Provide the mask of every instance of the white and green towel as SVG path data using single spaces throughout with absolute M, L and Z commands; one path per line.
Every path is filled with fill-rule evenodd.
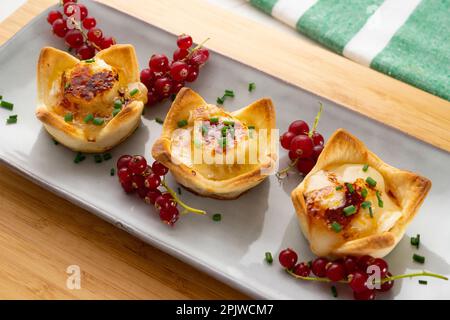
M 278 19 L 295 28 L 300 32 L 324 45 L 330 49 L 355 61 L 422 89 L 450 101 L 450 0 L 249 0 L 251 4 Z

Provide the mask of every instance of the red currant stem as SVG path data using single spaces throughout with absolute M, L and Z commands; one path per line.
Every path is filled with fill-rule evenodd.
M 299 157 L 292 162 L 285 168 L 279 171 L 278 171 L 276 175 L 278 179 L 283 179 L 283 175 L 288 173 L 292 168 L 294 168 L 299 160 Z
M 206 38 L 204 41 L 192 49 L 189 53 L 183 60 L 186 60 L 190 58 L 195 51 L 203 47 L 206 42 L 210 40 L 210 38 Z
M 308 136 L 311 138 L 313 134 L 316 130 L 317 127 L 323 110 L 323 106 L 322 102 L 319 102 L 320 107 L 318 112 L 316 116 L 314 121 L 313 128 L 309 131 Z
M 189 206 L 183 202 L 181 200 L 178 196 L 176 192 L 168 186 L 165 182 L 165 180 L 163 180 L 162 179 L 161 184 L 171 195 L 178 204 L 188 211 L 193 213 L 203 215 L 207 214 L 206 211 L 198 209 L 193 208 Z
M 73 17 L 72 16 L 67 18 L 72 20 L 71 21 L 74 23 L 76 29 L 81 32 L 82 35 L 84 39 L 84 41 L 88 43 L 92 46 L 98 51 L 99 51 L 103 50 L 93 42 L 89 41 L 87 34 L 85 32 L 78 21 Z

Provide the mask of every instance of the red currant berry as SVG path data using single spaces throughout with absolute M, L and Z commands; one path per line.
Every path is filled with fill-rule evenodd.
M 139 155 L 136 155 L 132 157 L 128 164 L 128 167 L 133 174 L 139 175 L 143 173 L 147 167 L 147 162 L 145 158 Z
M 178 48 L 174 51 L 173 56 L 173 60 L 176 61 L 182 60 L 188 56 L 189 52 L 188 50 Z
M 308 265 L 303 262 L 296 265 L 295 266 L 293 270 L 294 274 L 295 274 L 302 277 L 308 277 L 310 273 L 310 269 Z
M 134 175 L 132 175 L 131 179 L 133 188 L 137 189 L 146 187 L 145 186 L 145 179 L 142 175 L 136 174 Z
M 88 30 L 89 30 L 95 27 L 96 25 L 96 19 L 93 17 L 86 17 L 83 21 L 83 27 Z
M 84 39 L 82 33 L 78 30 L 73 29 L 68 31 L 65 37 L 65 41 L 68 46 L 72 48 L 77 49 L 81 47 L 84 43 Z
M 364 290 L 366 291 L 358 292 L 353 292 L 354 298 L 356 300 L 374 300 L 375 298 L 375 290 Z
M 53 10 L 54 11 L 50 11 L 47 17 L 47 20 L 50 25 L 54 25 L 52 24 L 58 19 L 62 19 L 63 17 L 61 13 L 59 11 Z
M 102 42 L 103 38 L 103 34 L 101 30 L 102 29 L 95 28 L 91 28 L 87 33 L 88 40 L 98 45 Z
M 148 68 L 144 69 L 143 69 L 140 74 L 140 79 L 143 84 L 148 88 L 151 88 L 156 78 L 156 77 L 153 71 Z
M 167 56 L 166 56 L 162 54 L 155 54 L 150 57 L 149 65 L 150 69 L 156 72 L 163 72 L 168 71 L 169 67 L 169 62 Z
M 106 49 L 116 44 L 116 42 L 115 38 L 111 37 L 105 37 L 107 38 L 103 38 L 99 45 L 101 49 Z
M 386 261 L 380 258 L 376 258 L 372 261 L 371 265 L 373 266 L 377 266 L 379 268 L 382 279 L 383 278 L 385 277 L 387 272 L 388 272 L 388 265 Z
M 125 167 L 127 168 L 129 163 L 132 158 L 132 156 L 130 155 L 122 155 L 117 161 L 116 166 L 118 170 Z
M 126 183 L 131 182 L 132 175 L 128 168 L 127 167 L 123 167 L 118 170 L 118 177 L 120 182 L 122 183 Z
M 65 19 L 58 19 L 54 21 L 52 25 L 52 30 L 55 35 L 62 38 L 66 35 L 68 31 L 67 24 Z
M 189 82 L 194 82 L 198 77 L 199 73 L 199 69 L 198 65 L 189 65 L 189 72 L 187 78 L 186 76 L 186 81 Z
M 394 280 L 390 280 L 390 281 L 385 282 L 380 285 L 380 289 L 376 289 L 381 292 L 386 292 L 390 290 L 391 290 L 394 285 Z M 385 278 L 393 277 L 391 276 L 393 275 L 389 272 L 387 272 L 385 276 Z
M 145 186 L 150 189 L 152 190 L 156 189 L 160 186 L 161 182 L 160 176 L 156 174 L 152 173 L 145 179 Z
M 168 206 L 168 207 L 161 208 L 159 213 L 160 217 L 161 220 L 171 226 L 179 219 L 179 212 L 177 208 L 172 206 Z
M 156 199 L 160 196 L 161 196 L 161 192 L 157 189 L 153 190 L 149 190 L 147 194 L 144 199 L 147 203 L 151 204 L 155 204 Z
M 359 270 L 366 273 L 367 271 L 368 266 L 370 266 L 374 260 L 374 258 L 368 255 L 363 255 L 365 256 L 361 256 L 358 260 L 358 264 Z
M 289 150 L 288 155 L 291 161 L 294 161 L 300 157 L 294 152 L 290 151 Z
M 367 285 L 367 283 L 368 277 L 366 273 L 360 271 L 356 271 L 349 276 L 349 285 L 352 290 L 357 293 L 366 291 L 368 290 Z
M 158 96 L 153 88 L 151 89 L 149 88 L 147 95 L 147 106 L 151 106 L 155 104 L 160 101 L 160 97 Z
M 137 189 L 137 193 L 140 198 L 145 200 L 146 195 L 147 196 L 149 189 L 145 187 L 141 187 Z
M 293 133 L 296 135 L 307 135 L 309 132 L 309 127 L 307 123 L 305 121 L 301 120 L 296 120 L 289 125 L 288 131 Z
M 88 45 L 84 44 L 77 50 L 77 55 L 80 60 L 85 60 L 93 58 L 95 55 L 95 49 L 92 47 Z
M 170 67 L 170 73 L 171 75 L 173 80 L 178 81 L 184 81 L 187 77 L 189 73 L 189 69 L 188 64 L 182 61 L 175 61 Z
M 282 250 L 279 255 L 279 261 L 282 266 L 287 269 L 292 269 L 295 265 L 298 259 L 297 253 L 293 250 L 289 248 L 288 249 Z
M 326 270 L 326 277 L 332 281 L 336 282 L 342 280 L 345 276 L 345 269 L 343 264 L 341 263 L 335 262 L 331 262 L 327 265 Z
M 358 270 L 357 258 L 351 256 L 347 256 L 343 261 L 346 273 L 348 275 Z
M 200 48 L 193 52 L 191 58 L 190 57 L 190 62 L 193 64 L 200 65 L 205 64 L 209 57 L 209 51 L 205 48 Z
M 166 194 L 162 194 L 162 195 L 157 197 L 155 201 L 155 207 L 158 209 L 165 208 L 171 206 L 176 207 L 176 202 L 172 199 L 168 198 L 164 196 Z
M 323 145 L 324 143 L 324 139 L 322 135 L 316 131 L 314 131 L 312 135 L 313 144 L 316 146 L 319 145 Z
M 318 158 L 322 152 L 324 148 L 324 146 L 322 145 L 315 145 L 313 148 L 313 153 L 312 158 L 317 161 Z
M 69 17 L 70 17 L 76 14 L 80 14 L 81 17 L 81 14 L 79 6 L 74 2 L 66 2 L 63 7 L 63 11 L 66 16 Z M 74 18 L 78 18 L 77 16 Z
M 126 182 L 121 183 L 121 185 L 124 191 L 129 194 L 134 192 L 135 190 L 132 185 L 132 182 L 130 181 Z
M 172 94 L 176 94 L 185 86 L 185 82 L 183 81 L 179 82 L 175 81 L 173 81 L 172 88 L 171 94 L 172 92 Z
M 290 149 L 292 151 L 299 155 L 300 158 L 308 158 L 312 156 L 313 152 L 313 144 L 311 138 L 308 137 L 310 136 L 304 135 L 297 135 L 291 140 Z
M 170 78 L 166 77 L 162 77 L 162 78 L 157 79 L 154 86 L 156 94 L 160 97 L 165 98 L 169 96 L 172 91 L 172 81 Z
M 312 263 L 312 267 L 311 267 L 313 274 L 317 276 L 318 277 L 325 277 L 326 275 L 326 267 L 329 262 L 326 258 L 316 258 Z
M 78 3 L 78 5 L 80 12 L 80 20 L 83 21 L 88 15 L 88 10 L 85 5 L 84 5 L 80 3 L 79 5 Z
M 152 165 L 152 169 L 153 173 L 157 174 L 159 176 L 163 176 L 167 174 L 169 170 L 169 169 L 160 162 L 158 161 L 154 161 Z
M 305 176 L 312 170 L 315 165 L 315 161 L 311 159 L 299 159 L 296 166 L 298 171 L 303 175 Z
M 192 46 L 193 40 L 192 42 L 192 37 L 188 35 L 183 34 L 183 35 L 178 36 L 177 42 L 177 46 L 181 49 L 187 50 L 188 49 Z
M 288 132 L 283 133 L 280 137 L 280 141 L 281 145 L 284 149 L 289 150 L 290 148 L 291 143 L 292 139 L 296 136 L 294 133 L 288 131 Z

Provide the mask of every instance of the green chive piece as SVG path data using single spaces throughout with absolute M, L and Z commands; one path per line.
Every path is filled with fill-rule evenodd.
M 361 196 L 365 199 L 366 198 L 368 194 L 368 190 L 365 188 L 364 187 L 361 191 Z
M 11 115 L 10 114 L 9 119 L 17 119 L 18 115 Z
M 377 189 L 376 194 L 378 201 L 378 206 L 381 208 L 383 208 L 384 204 L 381 196 L 381 194 Z
M 3 98 L 2 94 L 1 96 L 0 94 L 0 100 L 4 99 Z
M 420 234 L 416 234 L 418 235 L 415 237 L 411 237 L 410 241 L 411 245 L 415 246 L 418 250 L 419 249 L 420 243 Z
M 95 59 L 93 58 L 91 58 L 83 61 L 86 63 L 91 63 L 95 62 Z
M 178 121 L 177 125 L 178 125 L 179 128 L 186 126 L 188 123 L 189 122 L 185 119 Z
M 338 233 L 342 230 L 342 226 L 337 222 L 335 221 L 331 223 L 331 227 L 333 230 L 334 231 L 337 233 Z
M 218 123 L 219 119 L 218 117 L 214 117 L 210 118 L 210 123 Z
M 114 176 L 115 174 L 115 168 L 111 168 L 110 171 L 110 176 Z
M 104 160 L 102 160 L 102 156 L 98 154 L 95 154 L 94 157 L 95 163 L 100 163 Z
M 208 127 L 206 125 L 202 125 L 201 130 L 202 130 L 202 134 L 203 136 L 207 135 L 208 131 Z
M 221 221 L 222 217 L 220 213 L 217 213 L 213 215 L 212 218 L 213 220 L 217 222 L 220 221 Z
M 80 152 L 78 152 L 74 160 L 74 163 L 78 164 L 79 163 L 86 159 L 86 157 Z
M 361 207 L 365 209 L 369 208 L 372 205 L 370 201 L 365 201 L 361 203 Z
M 119 113 L 121 112 L 121 109 L 119 108 L 115 109 L 113 109 L 112 116 L 114 117 Z
M 224 120 L 223 123 L 225 126 L 234 126 L 235 122 L 231 120 Z
M 353 185 L 349 183 L 347 183 L 345 184 L 348 190 L 351 194 L 354 193 L 355 190 L 354 189 Z
M 69 89 L 71 86 L 71 85 L 69 82 L 65 84 L 64 87 L 65 90 Z
M 16 124 L 17 122 L 17 118 L 8 118 L 6 121 L 7 124 Z
M 223 105 L 224 103 L 224 99 L 220 97 L 218 97 L 216 101 L 218 103 L 216 104 Z
M 227 144 L 227 140 L 226 137 L 221 137 L 223 138 L 219 139 L 219 145 L 223 148 L 225 148 Z
M 343 186 L 339 185 L 337 186 L 336 186 L 335 190 L 338 191 L 342 190 L 343 188 Z
M 224 127 L 222 127 L 221 132 L 222 136 L 225 137 L 226 137 L 228 129 L 226 126 Z
M 103 160 L 107 161 L 108 160 L 112 159 L 112 157 L 111 153 L 107 153 L 103 154 Z
M 73 120 L 73 114 L 71 113 L 67 113 L 66 115 L 65 113 L 64 120 L 66 122 L 72 122 Z
M 424 264 L 425 262 L 425 257 L 417 254 L 413 254 L 413 260 L 418 263 Z
M 366 182 L 370 185 L 368 186 L 375 187 L 377 183 L 373 178 L 369 177 L 367 177 Z
M 366 164 L 364 165 L 362 170 L 365 172 L 367 172 L 369 167 L 369 166 L 370 165 Z
M 6 109 L 11 111 L 12 109 L 13 111 L 14 104 L 3 100 L 0 102 L 0 106 Z
M 419 280 L 418 283 L 422 285 L 427 285 L 428 282 L 425 280 Z
M 136 88 L 132 90 L 129 92 L 130 97 L 134 96 L 135 95 L 139 92 L 139 89 Z
M 99 126 L 104 124 L 104 119 L 102 118 L 97 117 L 93 119 L 93 124 Z
M 157 123 L 162 124 L 164 123 L 164 120 L 160 119 L 162 118 L 156 117 L 155 120 Z
M 114 106 L 113 104 L 114 109 L 118 109 L 122 108 L 123 103 L 122 102 L 120 99 L 116 99 L 114 102 Z
M 272 264 L 273 262 L 273 258 L 271 252 L 265 252 L 265 259 L 267 263 Z
M 182 193 L 181 189 L 179 186 L 177 189 L 178 194 L 181 195 Z
M 86 116 L 83 121 L 86 123 L 87 123 L 93 120 L 94 118 L 95 117 L 91 114 L 90 114 L 86 115 Z
M 372 219 L 373 217 L 373 210 L 371 205 L 369 208 L 369 214 Z
M 338 296 L 337 288 L 333 285 L 332 287 L 331 285 L 331 290 L 333 297 L 337 298 Z
M 345 207 L 343 210 L 345 216 L 349 216 L 355 214 L 356 212 L 357 211 L 355 206 L 354 205 L 350 205 L 350 206 Z
M 255 90 L 256 86 L 256 84 L 252 82 L 253 83 L 249 83 L 248 86 L 248 91 L 251 92 L 254 90 Z
M 248 127 L 249 130 L 254 130 L 255 128 L 255 126 L 251 125 L 249 126 Z
M 225 90 L 224 98 L 225 97 L 235 97 L 234 91 L 232 90 L 227 89 L 228 90 Z

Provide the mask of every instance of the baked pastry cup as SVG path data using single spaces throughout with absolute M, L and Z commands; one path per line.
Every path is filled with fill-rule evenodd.
M 404 235 L 407 225 L 411 222 L 431 187 L 431 181 L 417 174 L 392 167 L 384 162 L 372 152 L 358 139 L 343 129 L 339 129 L 330 138 L 313 169 L 292 192 L 292 199 L 303 233 L 308 240 L 312 251 L 319 256 L 337 257 L 351 255 L 357 256 L 366 255 L 382 257 L 388 254 Z
M 130 45 L 115 45 L 101 51 L 92 59 L 81 61 L 65 52 L 51 47 L 46 47 L 41 50 L 37 68 L 38 100 L 36 115 L 53 138 L 62 144 L 75 151 L 96 153 L 109 150 L 132 134 L 140 123 L 142 111 L 147 100 L 147 88 L 139 81 L 139 68 L 134 48 Z
M 164 122 L 161 136 L 154 144 L 152 150 L 153 157 L 168 167 L 177 181 L 187 189 L 199 195 L 219 199 L 235 199 L 243 193 L 263 181 L 273 170 L 277 157 L 277 147 L 276 138 L 271 129 L 275 129 L 275 110 L 271 100 L 266 98 L 257 101 L 239 110 L 232 112 L 227 112 L 223 109 L 205 102 L 202 97 L 189 88 L 183 88 L 178 94 L 171 107 Z

